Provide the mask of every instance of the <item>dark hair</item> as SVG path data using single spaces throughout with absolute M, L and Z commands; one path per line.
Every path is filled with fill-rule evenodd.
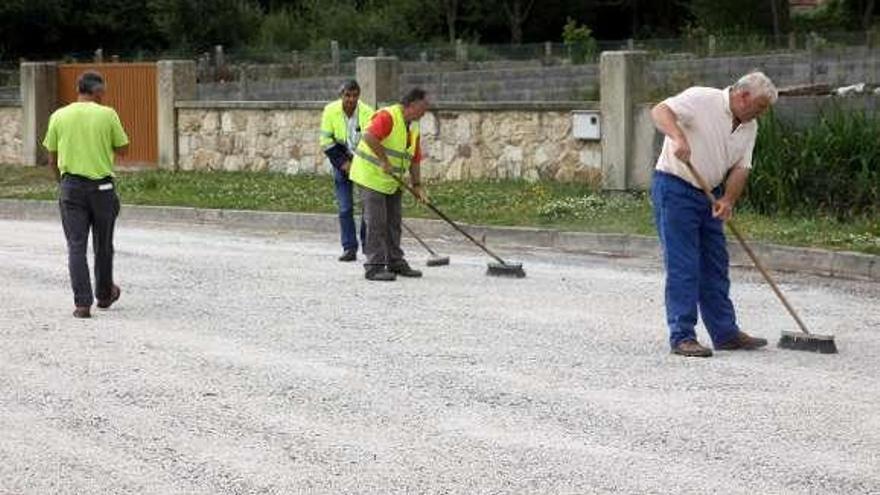
M 88 71 L 80 75 L 77 82 L 78 92 L 81 94 L 93 95 L 104 87 L 104 81 L 102 76 L 98 72 Z
M 401 102 L 403 106 L 407 106 L 415 102 L 425 100 L 427 96 L 426 90 L 418 87 L 414 87 L 407 92 L 402 99 Z
M 356 91 L 360 92 L 360 87 L 357 81 L 353 79 L 351 79 L 343 82 L 340 87 L 339 91 L 340 95 L 346 92 L 352 91 Z

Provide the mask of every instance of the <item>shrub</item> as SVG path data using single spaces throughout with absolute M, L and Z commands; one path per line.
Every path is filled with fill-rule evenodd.
M 586 26 L 579 26 L 575 20 L 568 18 L 563 30 L 563 42 L 569 53 L 569 58 L 573 64 L 582 64 L 593 60 L 598 52 L 598 45 L 596 41 L 592 36 L 591 30 Z
M 747 201 L 749 206 L 762 213 L 824 213 L 843 219 L 880 213 L 880 115 L 848 111 L 835 107 L 823 113 L 815 123 L 801 130 L 782 122 L 771 113 L 762 118 L 756 148 Z

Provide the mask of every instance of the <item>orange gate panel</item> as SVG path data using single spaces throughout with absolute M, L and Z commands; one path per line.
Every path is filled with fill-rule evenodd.
M 62 64 L 58 66 L 58 103 L 62 106 L 77 100 L 77 79 L 83 72 L 91 70 L 99 72 L 105 80 L 106 89 L 102 104 L 113 107 L 117 112 L 130 141 L 128 154 L 121 162 L 131 164 L 156 165 L 158 157 L 156 63 L 101 63 L 99 64 Z

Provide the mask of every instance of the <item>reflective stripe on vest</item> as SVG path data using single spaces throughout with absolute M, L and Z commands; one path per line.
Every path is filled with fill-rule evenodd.
M 323 151 L 326 150 L 337 144 L 347 145 L 347 123 L 348 117 L 344 111 L 341 98 L 326 105 L 322 114 L 321 128 L 319 134 L 319 143 Z M 355 110 L 358 120 L 358 127 L 365 128 L 368 124 L 373 112 L 373 108 L 359 100 Z
M 398 104 L 383 109 L 392 117 L 393 126 L 390 134 L 382 140 L 381 144 L 395 175 L 402 176 L 409 170 L 415 150 L 419 141 L 419 127 L 417 122 L 411 123 L 408 130 L 403 114 L 403 106 Z M 381 168 L 379 159 L 366 142 L 362 140 L 356 150 L 349 177 L 354 182 L 360 185 L 385 194 L 394 194 L 399 188 L 399 184 Z
M 359 149 L 355 151 L 355 155 L 367 161 L 376 166 L 381 168 L 381 165 L 377 157 L 371 156 L 366 154 L 362 152 Z M 392 170 L 396 172 L 401 174 L 407 171 L 402 167 L 397 166 L 392 164 Z M 386 153 L 388 155 L 390 150 L 386 149 Z

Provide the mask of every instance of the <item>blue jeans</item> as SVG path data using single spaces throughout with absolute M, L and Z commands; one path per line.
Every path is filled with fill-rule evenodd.
M 678 177 L 655 170 L 651 191 L 655 220 L 663 251 L 666 273 L 665 296 L 667 322 L 670 333 L 670 345 L 674 347 L 684 340 L 696 339 L 695 329 L 698 309 L 715 347 L 733 339 L 739 331 L 732 302 L 729 297 L 730 283 L 728 273 L 729 261 L 722 221 L 712 217 L 711 206 L 703 192 Z M 722 191 L 720 186 L 713 192 L 718 198 Z
M 341 243 L 344 251 L 350 250 L 357 251 L 359 245 L 356 233 L 354 217 L 353 186 L 352 181 L 343 173 L 334 167 L 334 177 L 335 193 L 337 201 L 341 235 Z M 362 219 L 360 226 L 360 237 L 362 241 L 365 235 L 364 231 L 365 227 Z

